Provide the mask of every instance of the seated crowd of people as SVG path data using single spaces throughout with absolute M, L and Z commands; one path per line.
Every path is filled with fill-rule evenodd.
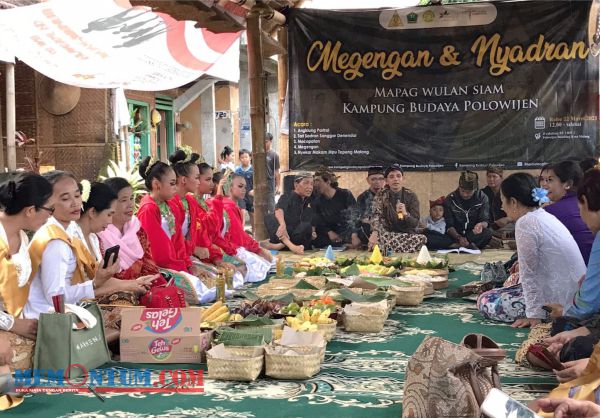
M 324 248 L 329 245 L 357 249 L 371 249 L 377 244 L 384 253 L 395 252 L 416 252 L 425 244 L 430 250 L 466 248 L 473 250 L 485 249 L 494 237 L 512 237 L 514 233 L 514 221 L 503 211 L 500 190 L 503 177 L 503 169 L 491 165 L 487 171 L 487 186 L 480 190 L 478 174 L 471 171 L 462 171 L 457 189 L 445 196 L 429 202 L 430 211 L 428 216 L 421 217 L 419 199 L 416 193 L 405 186 L 405 173 L 400 165 L 394 164 L 386 168 L 370 167 L 367 176 L 368 189 L 355 198 L 349 190 L 339 187 L 337 176 L 326 168 L 319 169 L 313 174 L 304 172 L 294 176 L 293 189 L 286 192 L 277 203 L 275 213 L 267 216 L 265 222 L 270 238 L 266 246 L 272 249 L 288 249 L 299 254 L 311 248 Z
M 111 178 L 101 182 L 78 181 L 72 174 L 62 171 L 52 171 L 42 175 L 26 172 L 13 173 L 0 186 L 0 353 L 0 363 L 9 365 L 12 370 L 31 368 L 31 355 L 14 357 L 11 346 L 32 347 L 35 340 L 39 315 L 54 310 L 53 296 L 62 295 L 65 304 L 75 304 L 85 299 L 94 299 L 100 301 L 128 300 L 135 304 L 145 304 L 144 293 L 166 283 L 165 277 L 184 277 L 198 296 L 197 304 L 212 301 L 216 298 L 214 280 L 220 268 L 232 271 L 234 289 L 246 283 L 264 280 L 274 261 L 272 255 L 243 230 L 244 221 L 235 200 L 244 194 L 245 181 L 243 176 L 235 174 L 217 184 L 213 184 L 213 170 L 207 163 L 198 163 L 199 154 L 187 155 L 181 149 L 169 158 L 170 164 L 145 158 L 138 168 L 148 192 L 141 200 L 136 214 L 136 201 L 133 187 L 124 178 Z M 107 266 L 103 264 L 105 251 L 116 245 L 120 246 L 118 259 L 109 259 Z M 35 232 L 30 240 L 25 231 Z M 17 365 L 12 359 L 21 358 Z
M 369 188 L 356 199 L 348 189 L 339 188 L 337 175 L 324 168 L 314 173 L 298 173 L 293 179 L 293 190 L 285 192 L 277 202 L 274 213 L 264 217 L 269 239 L 261 244 L 244 230 L 245 221 L 239 202 L 247 199 L 247 170 L 227 170 L 224 177 L 199 160 L 199 155 L 177 151 L 169 159 L 170 164 L 145 158 L 138 167 L 148 192 L 137 203 L 135 190 L 124 178 L 111 178 L 102 182 L 79 181 L 69 172 L 54 171 L 41 175 L 25 172 L 12 173 L 0 186 L 0 363 L 15 369 L 30 368 L 31 356 L 14 363 L 11 345 L 34 345 L 39 314 L 53 310 L 53 296 L 62 295 L 65 303 L 74 304 L 84 299 L 129 298 L 136 304 L 144 304 L 144 294 L 157 286 L 165 286 L 165 275 L 183 277 L 194 289 L 200 304 L 216 298 L 214 280 L 219 268 L 232 271 L 234 288 L 265 279 L 274 262 L 270 249 L 302 253 L 311 247 L 342 246 L 371 249 L 377 244 L 384 253 L 416 252 L 425 244 L 431 249 L 456 248 L 484 249 L 494 236 L 515 236 L 518 257 L 504 286 L 481 294 L 476 305 L 484 317 L 522 327 L 534 326 L 551 317 L 554 322 L 548 348 L 566 364 L 565 370 L 555 372 L 561 382 L 578 377 L 588 365 L 600 336 L 600 170 L 593 167 L 584 172 L 577 162 L 565 161 L 543 167 L 538 180 L 528 173 L 516 173 L 504 178 L 500 167 L 487 168 L 487 187 L 480 190 L 476 172 L 462 171 L 456 190 L 431 202 L 429 215 L 421 219 L 418 195 L 404 186 L 405 174 L 400 165 L 369 168 L 367 179 Z M 119 257 L 103 263 L 106 250 L 119 245 Z M 30 240 L 24 231 L 35 232 Z

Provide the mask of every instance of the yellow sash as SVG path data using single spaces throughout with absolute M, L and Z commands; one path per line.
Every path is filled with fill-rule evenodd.
M 57 225 L 48 225 L 36 233 L 31 243 L 29 251 L 32 264 L 32 273 L 31 277 L 33 278 L 39 269 L 44 251 L 49 242 L 56 239 L 60 240 L 67 243 L 76 256 L 77 264 L 71 280 L 71 285 L 79 284 L 84 282 L 95 276 L 96 262 L 94 258 L 87 250 L 82 242 L 76 238 L 71 239 L 63 229 Z
M 9 248 L 7 243 L 0 239 L 0 301 L 3 302 L 6 312 L 16 317 L 20 315 L 28 299 L 31 277 L 24 287 L 19 287 L 18 282 L 18 274 L 16 266 L 12 261 L 9 252 Z
M 72 238 L 72 244 L 78 261 L 82 266 L 87 277 L 87 278 L 92 279 L 95 277 L 96 271 L 98 267 L 98 263 L 95 257 L 87 248 L 84 242 L 77 238 Z

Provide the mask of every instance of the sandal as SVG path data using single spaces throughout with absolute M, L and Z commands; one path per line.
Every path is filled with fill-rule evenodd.
M 462 339 L 461 345 L 463 345 L 482 357 L 497 361 L 503 360 L 506 356 L 506 350 L 502 349 L 490 338 L 482 334 L 468 334 Z

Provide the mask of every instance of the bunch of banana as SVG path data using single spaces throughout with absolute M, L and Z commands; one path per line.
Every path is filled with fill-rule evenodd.
M 309 321 L 304 321 L 298 317 L 286 317 L 287 324 L 293 329 L 297 331 L 317 332 L 318 328 L 317 325 L 312 323 Z
M 309 268 L 322 267 L 331 267 L 335 266 L 335 262 L 332 261 L 324 257 L 315 257 L 311 258 L 309 257 L 305 257 L 299 262 L 295 263 L 295 267 Z
M 368 265 L 358 265 L 358 268 L 361 274 L 366 274 L 387 275 L 391 274 L 395 272 L 395 268 L 393 266 L 387 267 L 380 265 L 376 265 L 370 264 Z
M 230 319 L 230 315 L 229 308 L 220 301 L 217 301 L 202 313 L 202 323 L 214 323 L 225 322 Z
M 230 318 L 229 316 L 229 321 L 240 321 L 244 318 L 241 314 L 237 313 L 235 314 L 231 314 Z
M 314 309 L 303 307 L 300 311 L 298 315 L 303 321 L 307 321 L 313 324 L 329 324 L 333 322 L 333 319 L 329 318 L 331 311 L 330 309 L 326 309 L 322 311 L 319 309 Z

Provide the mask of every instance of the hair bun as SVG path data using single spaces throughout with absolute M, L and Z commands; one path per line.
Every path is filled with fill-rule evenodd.
M 186 160 L 187 156 L 184 150 L 180 149 L 178 149 L 175 153 L 170 156 L 169 157 L 169 162 L 173 165 L 180 163 Z
M 147 179 L 147 172 L 151 160 L 151 156 L 147 156 L 140 162 L 138 171 L 140 175 L 143 179 Z

